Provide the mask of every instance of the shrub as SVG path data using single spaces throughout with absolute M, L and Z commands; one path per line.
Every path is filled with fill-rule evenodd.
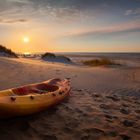
M 118 64 L 111 60 L 107 58 L 101 58 L 103 59 L 99 59 L 89 60 L 83 61 L 84 66 L 85 65 L 92 66 L 101 66 L 114 65 L 118 65 Z
M 8 49 L 4 46 L 0 45 L 0 52 L 3 52 L 11 56 L 18 58 L 17 54 L 15 53 L 10 49 Z
M 56 57 L 55 54 L 51 53 L 47 53 L 49 52 L 46 53 L 42 55 L 42 59 L 46 57 L 50 57 L 55 58 Z
M 53 58 L 66 60 L 70 62 L 71 62 L 71 59 L 65 56 L 61 55 L 56 56 L 56 55 L 52 53 L 48 53 L 48 52 L 44 54 L 43 54 L 41 58 L 44 59 L 46 57 Z

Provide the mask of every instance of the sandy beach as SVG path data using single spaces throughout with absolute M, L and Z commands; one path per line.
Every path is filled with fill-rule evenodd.
M 0 0 L 0 140 L 140 140 L 140 0 Z
M 70 96 L 63 102 L 58 105 L 43 112 L 33 115 L 25 117 L 14 118 L 6 120 L 0 120 L 0 135 L 2 140 L 29 140 L 27 139 L 36 140 L 132 140 L 140 140 L 140 64 L 138 60 L 136 65 L 132 65 L 134 61 L 127 61 L 128 65 L 117 67 L 90 67 L 78 65 L 72 65 L 61 63 L 53 63 L 44 61 L 39 59 L 19 58 L 18 59 L 12 58 L 8 58 L 0 57 L 0 90 L 16 87 L 33 83 L 41 82 L 47 80 L 51 78 L 62 78 L 60 79 L 68 78 L 70 79 L 72 88 Z

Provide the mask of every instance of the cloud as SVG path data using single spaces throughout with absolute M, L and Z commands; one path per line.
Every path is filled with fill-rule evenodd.
M 61 24 L 66 23 L 93 24 L 96 19 L 99 20 L 109 14 L 114 12 L 115 10 L 115 14 L 120 12 L 120 8 L 123 9 L 123 13 L 126 9 L 126 5 L 127 6 L 131 9 L 133 8 L 137 9 L 135 11 L 131 10 L 126 11 L 126 15 L 139 12 L 138 8 L 134 7 L 130 8 L 130 5 L 138 5 L 138 3 L 136 0 L 132 2 L 132 0 L 124 0 L 122 3 L 122 0 L 117 0 L 119 1 L 113 0 L 105 0 L 107 1 L 101 0 L 52 0 L 0 0 L 0 15 L 1 19 L 8 19 L 3 21 L 6 23 L 25 22 L 27 21 L 16 21 L 16 19 L 21 19 L 19 18 L 27 19 L 31 19 L 32 21 L 37 20 L 35 21 L 40 21 L 40 23 L 58 23 L 56 24 L 63 23 Z M 127 5 L 123 2 L 129 1 Z
M 6 1 L 2 0 L 1 2 L 0 0 L 0 17 L 6 19 L 8 19 L 8 21 L 3 21 L 7 23 L 12 23 L 17 22 L 16 19 L 21 18 L 34 19 L 38 19 L 46 21 L 66 21 L 72 21 L 77 19 L 82 16 L 82 12 L 81 12 L 77 9 L 76 8 L 67 6 L 68 7 L 58 7 L 51 5 L 50 6 L 49 0 L 44 1 L 44 0 L 7 0 Z M 24 22 L 19 20 L 18 22 Z
M 133 9 L 127 10 L 126 9 L 125 14 L 126 16 L 131 15 L 140 15 L 140 8 L 136 8 L 138 9 L 135 9 L 131 10 Z
M 6 20 L 0 19 L 0 23 L 21 23 L 29 21 L 26 19 L 16 19 Z
M 23 3 L 28 3 L 30 1 L 28 0 L 8 0 L 6 1 L 11 2 L 22 3 L 25 4 Z
M 85 37 L 90 37 L 101 36 L 116 35 L 124 33 L 123 34 L 134 32 L 140 32 L 140 21 L 134 21 L 134 22 L 119 24 L 120 25 L 115 25 L 111 27 L 106 27 L 106 28 L 104 27 L 96 29 L 88 29 L 76 31 L 70 33 L 64 36 L 67 37 L 73 37 L 71 38 L 75 37 L 73 38 L 78 37 L 78 38 Z

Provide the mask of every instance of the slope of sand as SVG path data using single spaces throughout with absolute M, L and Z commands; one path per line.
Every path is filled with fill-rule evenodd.
M 53 57 L 48 56 L 44 57 L 43 56 L 42 60 L 50 62 L 64 63 L 67 64 L 72 64 L 72 62 L 69 58 L 62 56 L 57 56 Z
M 93 68 L 81 66 L 77 66 L 62 64 L 45 62 L 41 60 L 27 59 L 18 59 L 0 58 L 0 90 L 1 90 L 27 84 L 44 81 L 53 78 L 70 78 L 72 86 L 72 89 L 70 97 L 60 104 L 56 106 L 38 114 L 26 117 L 16 118 L 5 120 L 0 120 L 0 139 L 3 140 L 9 139 L 12 140 L 29 140 L 27 139 L 36 140 L 131 140 L 140 140 L 140 72 L 140 66 L 134 67 L 126 67 L 111 68 L 99 67 Z

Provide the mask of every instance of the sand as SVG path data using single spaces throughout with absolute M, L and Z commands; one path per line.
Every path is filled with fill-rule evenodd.
M 25 117 L 16 118 L 12 118 L 7 120 L 0 120 L 0 140 L 27 140 L 29 139 L 34 140 L 131 140 L 140 140 L 140 65 L 133 65 L 131 61 L 131 65 L 127 65 L 119 67 L 90 67 L 71 65 L 59 63 L 54 63 L 46 62 L 42 60 L 38 59 L 28 59 L 22 58 L 16 59 L 6 58 L 0 57 L 0 90 L 6 89 L 23 85 L 32 83 L 41 82 L 47 80 L 51 78 L 70 78 L 71 82 L 72 89 L 71 94 L 66 100 L 58 105 L 43 112 L 33 115 Z

